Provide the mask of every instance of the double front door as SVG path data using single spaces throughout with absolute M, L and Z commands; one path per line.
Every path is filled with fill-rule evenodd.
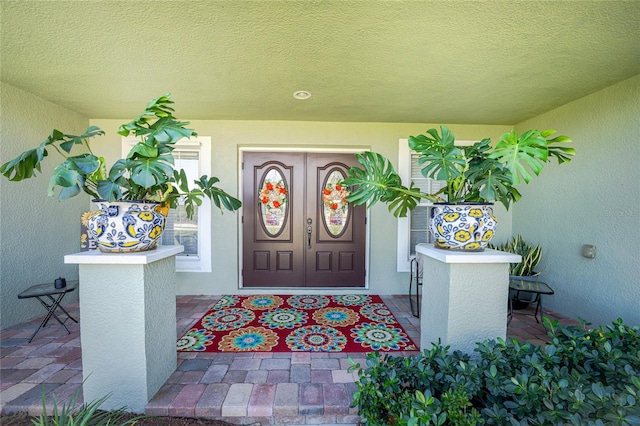
M 365 287 L 365 253 L 366 219 L 365 206 L 353 206 L 345 201 L 349 191 L 340 184 L 346 176 L 346 171 L 357 162 L 353 154 L 303 153 L 299 152 L 245 152 L 243 156 L 243 248 L 242 277 L 243 287 Z

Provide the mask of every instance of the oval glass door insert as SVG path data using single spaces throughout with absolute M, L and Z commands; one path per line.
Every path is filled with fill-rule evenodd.
M 265 175 L 259 191 L 259 198 L 261 217 L 262 223 L 267 233 L 272 236 L 277 236 L 282 230 L 285 220 L 288 204 L 287 200 L 288 192 L 282 174 L 276 169 L 270 169 Z
M 323 210 L 323 217 L 326 228 L 332 236 L 340 236 L 344 231 L 348 222 L 349 214 L 348 202 L 346 200 L 349 194 L 346 188 L 341 184 L 345 177 L 340 170 L 334 170 L 327 176 L 322 194 Z

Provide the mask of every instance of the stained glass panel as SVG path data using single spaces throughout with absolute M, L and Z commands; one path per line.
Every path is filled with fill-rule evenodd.
M 288 191 L 281 173 L 275 169 L 271 169 L 266 174 L 260 187 L 259 196 L 260 209 L 262 222 L 268 234 L 275 236 L 281 232 L 283 227 L 288 206 Z
M 346 188 L 341 184 L 345 177 L 342 172 L 338 170 L 334 170 L 328 176 L 325 183 L 322 195 L 323 209 L 323 216 L 326 227 L 330 234 L 337 237 L 343 233 L 349 218 L 349 207 L 346 199 L 349 194 Z

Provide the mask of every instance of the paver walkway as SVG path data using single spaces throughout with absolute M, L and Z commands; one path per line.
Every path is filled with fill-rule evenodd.
M 365 356 L 361 353 L 312 354 L 308 353 L 257 353 L 253 354 L 205 353 L 178 353 L 177 369 L 166 383 L 147 405 L 146 414 L 213 418 L 239 424 L 356 424 L 359 418 L 355 409 L 349 407 L 355 389 L 355 373 L 348 373 L 349 357 L 362 364 Z M 72 333 L 68 336 L 63 328 L 53 321 L 37 335 L 31 344 L 26 342 L 42 319 L 37 318 L 2 331 L 1 342 L 0 406 L 3 414 L 23 411 L 35 416 L 41 413 L 43 386 L 50 407 L 54 393 L 59 405 L 68 400 L 82 383 L 82 369 L 79 324 L 66 323 Z M 177 300 L 177 335 L 180 336 L 219 299 L 214 296 L 179 296 Z M 547 339 L 545 329 L 530 316 L 521 315 L 522 311 L 515 315 L 508 329 L 508 336 L 538 344 L 544 343 Z M 411 316 L 408 296 L 382 296 L 384 300 L 411 338 L 418 344 L 420 339 L 419 319 Z M 71 315 L 80 318 L 78 303 L 68 306 Z M 566 324 L 572 322 L 546 310 L 545 315 L 559 319 Z

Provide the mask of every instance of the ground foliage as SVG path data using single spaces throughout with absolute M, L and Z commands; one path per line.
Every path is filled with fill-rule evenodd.
M 155 416 L 143 417 L 133 414 L 127 414 L 120 418 L 119 422 L 114 424 L 120 424 L 130 422 L 129 424 L 140 426 L 233 426 L 233 424 L 218 420 L 183 417 Z M 23 412 L 14 414 L 0 416 L 0 425 L 5 426 L 34 426 L 32 421 L 33 417 Z
M 42 393 L 42 414 L 35 416 L 31 416 L 23 412 L 0 416 L 0 425 L 5 426 L 233 426 L 232 424 L 219 420 L 184 417 L 160 416 L 149 416 L 132 413 L 125 407 L 108 411 L 99 409 L 110 396 L 110 394 L 89 403 L 83 404 L 78 403 L 82 387 L 73 393 L 69 401 L 59 405 L 54 395 L 51 405 L 47 407 L 47 400 L 43 386 Z
M 640 328 L 626 326 L 620 319 L 605 327 L 590 329 L 585 325 L 561 327 L 545 318 L 551 341 L 545 346 L 537 346 L 527 343 L 521 344 L 514 339 L 480 342 L 471 356 L 438 344 L 416 356 L 403 358 L 379 353 L 369 353 L 365 366 L 353 365 L 359 374 L 358 389 L 354 396 L 354 404 L 367 425 L 572 425 L 640 425 Z

